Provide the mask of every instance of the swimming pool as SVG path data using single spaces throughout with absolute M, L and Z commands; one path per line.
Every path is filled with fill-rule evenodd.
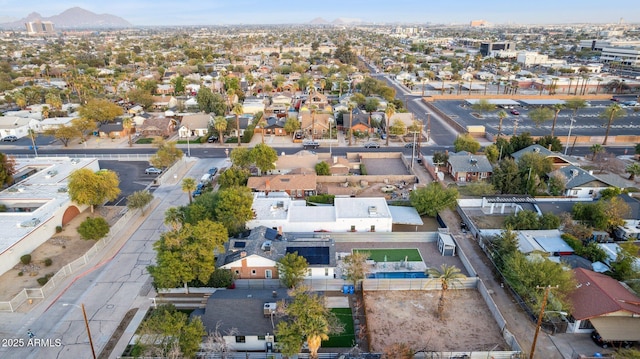
M 375 273 L 372 273 L 366 276 L 370 279 L 398 279 L 411 278 L 409 279 L 416 278 L 429 278 L 424 272 L 379 272 Z

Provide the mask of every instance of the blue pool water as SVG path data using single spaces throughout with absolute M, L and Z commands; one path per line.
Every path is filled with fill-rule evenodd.
M 378 272 L 376 273 L 372 273 L 367 276 L 367 278 L 372 279 L 396 279 L 403 278 L 401 279 L 408 278 L 426 278 L 429 276 L 422 272 Z

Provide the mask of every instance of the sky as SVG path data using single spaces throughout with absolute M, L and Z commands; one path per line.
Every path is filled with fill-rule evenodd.
M 48 1 L 38 0 L 0 0 L 0 18 L 9 17 L 18 20 L 35 11 L 44 17 L 56 15 L 72 7 L 79 7 L 98 14 L 110 14 L 119 16 L 136 26 L 153 25 L 210 25 L 307 23 L 319 16 L 330 22 L 338 18 L 360 19 L 366 22 L 403 23 L 425 23 L 466 24 L 473 20 L 482 19 L 495 24 L 617 23 L 622 17 L 626 23 L 640 23 L 640 0 L 620 0 L 610 3 L 600 0 L 542 0 L 528 1 L 498 0 L 367 0 L 323 0 L 317 1 L 264 0 L 260 1 L 250 0 L 89 0 L 82 1 L 64 0 Z

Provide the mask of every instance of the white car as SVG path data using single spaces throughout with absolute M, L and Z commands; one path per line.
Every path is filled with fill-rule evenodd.
M 162 170 L 154 167 L 150 167 L 146 169 L 145 170 L 145 174 L 152 174 L 157 175 L 162 173 Z

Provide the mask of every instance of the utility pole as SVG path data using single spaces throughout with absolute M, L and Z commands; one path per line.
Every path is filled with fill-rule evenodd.
M 553 287 L 549 286 L 546 286 L 544 295 L 543 300 L 541 306 L 541 310 L 538 319 L 532 345 L 530 352 L 529 359 L 533 359 L 537 340 L 540 329 L 544 315 L 549 293 L 551 289 L 557 289 L 558 286 Z M 544 287 L 541 287 L 537 286 L 536 289 L 540 289 Z
M 430 140 L 430 113 L 427 113 L 427 124 L 426 141 L 429 142 Z

